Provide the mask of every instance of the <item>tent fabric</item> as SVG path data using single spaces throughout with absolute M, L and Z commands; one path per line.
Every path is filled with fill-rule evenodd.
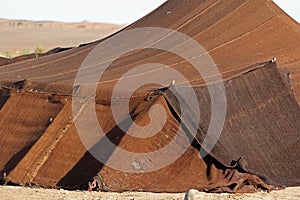
M 26 154 L 27 152 L 43 134 L 45 129 L 49 126 L 49 119 L 53 118 L 57 115 L 61 108 L 61 105 L 47 102 L 47 96 L 40 94 L 39 95 L 30 93 L 12 93 L 5 91 L 1 95 L 1 102 L 5 102 L 0 111 L 1 115 L 0 123 L 1 125 L 0 131 L 1 151 L 1 160 L 0 164 L 2 173 L 11 171 Z M 38 110 L 34 109 L 39 108 Z M 33 113 L 32 110 L 35 110 Z
M 167 145 L 177 132 L 181 134 L 193 135 L 199 141 L 193 143 L 180 158 L 168 166 L 153 172 L 136 174 L 116 170 L 100 162 L 86 149 L 78 135 L 72 114 L 72 97 L 75 77 L 86 57 L 100 44 L 109 39 L 113 39 L 113 35 L 95 42 L 70 49 L 58 49 L 40 57 L 32 55 L 26 57 L 0 61 L 0 152 L 0 173 L 6 172 L 8 181 L 12 183 L 23 185 L 29 184 L 47 187 L 60 187 L 72 189 L 84 189 L 95 175 L 101 175 L 107 185 L 115 191 L 124 191 L 128 190 L 160 192 L 182 192 L 192 188 L 204 191 L 221 192 L 249 192 L 261 188 L 269 190 L 282 185 L 299 185 L 299 142 L 300 60 L 300 25 L 289 17 L 272 1 L 258 0 L 205 0 L 169 0 L 153 12 L 122 30 L 114 34 L 115 36 L 125 31 L 143 27 L 158 27 L 171 29 L 183 33 L 192 38 L 204 47 L 216 64 L 222 76 L 228 98 L 227 113 L 224 129 L 215 148 L 204 158 L 199 157 L 199 149 L 209 122 L 210 110 L 206 84 L 220 84 L 205 81 L 197 76 L 195 69 L 189 67 L 191 63 L 176 55 L 166 51 L 151 49 L 140 49 L 120 57 L 105 71 L 105 76 L 97 82 L 96 110 L 99 123 L 110 140 L 116 145 L 132 152 L 151 152 Z M 130 98 L 130 112 L 135 123 L 142 125 L 150 123 L 149 110 L 155 103 L 160 105 L 166 110 L 167 122 L 156 136 L 143 140 L 132 137 L 120 129 L 114 120 L 111 109 L 111 100 L 112 92 L 118 81 L 126 72 L 146 63 L 158 63 L 166 65 L 180 72 L 190 83 L 197 95 L 201 106 L 201 116 L 200 129 L 197 133 L 188 131 L 192 126 L 197 128 L 199 124 L 190 124 L 178 111 L 178 103 L 168 91 L 148 100 L 149 90 L 161 87 L 155 84 L 149 84 L 139 88 Z M 170 77 L 166 67 L 159 70 L 146 70 L 127 79 L 128 83 L 135 83 L 155 77 Z M 86 124 L 91 123 L 87 110 L 83 109 L 78 113 L 87 118 Z M 88 74 L 95 74 L 99 69 L 96 65 L 88 70 Z M 112 45 L 102 50 L 109 54 L 115 49 Z M 184 140 L 179 138 L 178 148 L 185 148 Z M 267 61 L 277 57 L 277 67 Z M 180 82 L 174 85 L 183 92 L 184 88 Z M 128 90 L 124 86 L 118 95 L 126 94 Z M 106 151 L 108 157 L 113 154 L 114 148 Z M 143 42 L 151 44 L 153 38 L 150 37 Z M 156 113 L 156 118 L 161 119 L 161 113 Z M 85 85 L 79 85 L 77 89 L 85 88 Z M 180 126 L 181 121 L 185 122 L 185 127 Z M 121 116 L 123 120 L 127 120 L 126 116 Z M 137 38 L 127 38 L 132 41 Z M 195 49 L 185 49 L 193 52 Z M 193 111 L 189 117 L 193 118 Z
M 91 180 L 94 175 L 98 174 L 102 176 L 106 184 L 114 191 L 120 192 L 129 190 L 134 191 L 173 192 L 182 192 L 187 190 L 191 187 L 206 191 L 225 192 L 237 192 L 245 191 L 252 192 L 259 188 L 270 190 L 274 187 L 264 183 L 260 178 L 255 175 L 242 172 L 235 168 L 228 168 L 209 155 L 203 159 L 200 159 L 198 150 L 199 146 L 196 142 L 175 162 L 169 166 L 153 172 L 147 173 L 127 173 L 112 169 L 97 160 L 86 150 L 77 134 L 74 124 L 70 118 L 72 114 L 70 104 L 66 103 L 57 117 L 40 138 L 17 164 L 13 170 L 8 172 L 8 181 L 22 185 L 27 184 L 40 185 L 48 187 L 60 187 L 68 189 L 85 189 L 87 186 L 87 182 Z M 108 114 L 104 120 L 100 115 L 104 113 L 109 113 L 110 106 L 98 104 L 96 108 L 99 114 L 99 119 L 100 123 L 106 123 L 106 127 L 108 131 L 106 135 L 116 144 L 124 149 L 137 152 L 153 151 L 167 144 L 176 134 L 179 124 L 170 111 L 168 113 L 168 121 L 162 130 L 153 138 L 142 141 L 127 135 L 116 126 Z M 168 106 L 163 97 L 158 97 L 150 101 L 145 101 L 141 98 L 137 110 L 147 110 L 149 104 L 159 103 L 168 111 Z M 144 122 L 149 120 L 147 116 L 141 111 L 136 119 Z M 184 142 L 179 141 L 177 145 L 184 145 Z M 83 109 L 82 114 L 88 115 Z M 67 121 L 60 121 L 61 117 Z M 108 153 L 113 154 L 113 150 Z
M 277 68 L 268 63 L 265 67 L 257 69 L 225 83 L 227 98 L 227 110 L 225 124 L 219 139 L 217 143 L 212 150 L 211 154 L 219 161 L 230 167 L 232 161 L 242 158 L 245 163 L 242 167 L 243 171 L 255 174 L 262 177 L 269 184 L 290 186 L 299 185 L 299 157 L 300 152 L 298 147 L 298 138 L 300 127 L 299 121 L 300 117 L 299 107 L 289 86 L 284 82 Z M 204 144 L 204 139 L 206 136 L 211 117 L 211 109 L 209 96 L 207 88 L 202 87 L 194 88 L 200 103 L 201 117 L 200 124 L 190 124 L 191 120 L 184 118 L 180 118 L 188 127 L 195 126 L 199 126 L 198 132 L 192 133 L 200 144 Z M 178 93 L 175 97 L 172 92 L 168 91 L 165 95 L 168 102 L 178 114 L 180 111 L 180 107 L 178 99 Z M 194 105 L 184 105 L 189 110 L 188 114 L 193 115 Z M 177 90 L 187 90 L 184 88 L 177 88 Z M 286 163 L 294 163 L 291 165 Z
M 186 1 L 173 0 L 168 1 L 159 8 L 126 28 L 123 31 L 144 27 L 159 27 L 173 29 L 183 33 L 194 39 L 206 49 L 213 59 L 224 78 L 229 78 L 248 70 L 247 68 L 253 64 L 265 62 L 276 56 L 278 66 L 291 72 L 291 80 L 294 92 L 298 101 L 299 85 L 299 63 L 300 47 L 299 24 L 285 14 L 276 4 L 271 1 L 256 0 L 252 1 L 237 0 L 229 1 L 220 1 L 212 0 L 200 2 L 196 0 Z M 27 79 L 45 86 L 35 86 L 35 88 L 54 93 L 72 94 L 72 89 L 75 77 L 80 66 L 88 54 L 94 47 L 105 40 L 100 41 L 57 53 L 37 59 L 31 59 L 13 63 L 9 65 L 5 65 L 0 68 L 0 76 L 2 84 L 10 84 L 17 81 Z M 123 58 L 118 62 L 112 64 L 111 68 L 117 69 L 121 73 L 136 65 L 148 63 L 160 63 L 169 65 L 175 69 L 182 70 L 189 64 L 185 61 L 180 61 L 175 55 L 171 55 L 166 52 L 150 51 L 141 50 L 131 56 Z M 118 75 L 113 73 L 106 79 L 116 79 Z M 186 69 L 187 74 L 192 74 L 190 69 Z M 22 73 L 21 77 L 16 76 L 16 73 Z M 197 81 L 193 83 L 197 86 Z M 191 81 L 193 77 L 189 77 Z

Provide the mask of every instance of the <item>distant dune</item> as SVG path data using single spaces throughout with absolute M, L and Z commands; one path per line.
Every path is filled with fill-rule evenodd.
M 94 23 L 86 22 L 74 23 L 52 22 L 41 21 L 37 22 L 21 20 L 10 20 L 0 19 L 0 57 L 12 57 L 37 52 L 44 52 L 56 47 L 70 47 L 77 46 L 80 44 L 94 41 L 104 37 L 124 27 L 124 25 L 120 25 L 101 23 Z

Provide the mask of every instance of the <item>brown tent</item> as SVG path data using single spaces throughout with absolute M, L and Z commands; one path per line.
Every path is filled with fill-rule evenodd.
M 100 175 L 111 190 L 118 191 L 130 190 L 163 192 L 181 192 L 191 188 L 208 191 L 252 191 L 256 188 L 271 189 L 275 186 L 289 186 L 300 185 L 299 168 L 300 92 L 300 25 L 289 17 L 271 1 L 259 0 L 244 1 L 240 0 L 221 0 L 195 1 L 169 0 L 155 11 L 117 33 L 105 39 L 75 48 L 51 52 L 44 55 L 33 55 L 12 60 L 0 60 L 0 147 L 1 151 L 0 168 L 2 174 L 6 172 L 8 181 L 20 185 L 30 184 L 52 187 L 83 189 L 95 175 Z M 176 45 L 167 43 L 163 46 L 171 51 L 155 48 L 159 42 L 172 37 L 176 33 L 184 34 L 200 44 L 206 50 L 203 55 L 208 52 L 212 59 L 205 59 L 203 65 L 211 74 L 202 78 L 192 65 L 197 58 L 193 57 L 189 61 L 177 55 L 170 49 L 179 49 L 192 55 L 198 50 L 192 46 L 186 46 L 186 38 L 177 41 Z M 212 149 L 209 148 L 210 141 L 209 134 L 213 113 L 213 99 L 223 92 L 218 90 L 219 85 L 226 92 L 226 107 L 217 104 L 216 111 L 226 110 L 221 134 Z M 134 123 L 142 126 L 161 127 L 156 135 L 145 138 L 135 137 L 128 133 L 135 128 Z M 157 151 L 155 162 L 147 156 L 142 160 L 133 161 L 125 157 L 120 156 L 113 160 L 115 165 L 110 165 L 112 158 L 117 156 L 118 148 L 141 155 Z M 124 107 L 122 99 L 129 101 L 129 116 L 120 114 L 117 121 L 113 109 L 120 110 Z M 131 43 L 136 44 L 131 51 L 118 57 L 114 57 L 116 49 L 122 49 L 124 44 Z M 118 40 L 123 35 L 133 30 L 144 30 L 146 38 L 133 35 L 126 40 Z M 95 111 L 96 120 L 107 137 L 97 137 L 97 128 L 91 115 L 91 110 Z M 169 68 L 175 69 L 188 80 L 189 85 L 174 78 Z M 94 79 L 103 69 L 99 59 L 104 54 L 103 64 L 112 62 L 100 79 Z M 194 91 L 199 105 L 191 104 L 187 98 L 190 88 Z M 162 30 L 174 30 L 174 32 L 149 34 L 147 27 Z M 174 143 L 173 150 L 161 156 L 159 149 Z M 127 80 L 126 85 L 113 93 L 119 80 Z M 145 82 L 149 84 L 137 88 L 131 95 L 130 86 Z M 213 69 L 212 60 L 217 67 L 223 80 L 213 78 L 218 76 Z M 164 79 L 164 83 L 152 84 L 153 76 L 158 80 Z M 166 81 L 176 79 L 176 84 L 166 87 Z M 96 91 L 95 96 L 85 95 L 90 89 Z M 77 123 L 80 119 L 86 127 L 80 128 Z M 127 165 L 132 167 L 132 171 L 121 170 Z M 166 111 L 151 109 L 158 105 Z M 85 60 L 94 52 L 99 53 L 89 59 Z M 106 146 L 108 138 L 114 145 Z M 145 67 L 135 71 L 135 67 L 141 65 Z M 74 102 L 81 106 L 74 110 Z M 166 165 L 160 166 L 165 161 L 171 161 Z M 147 134 L 146 130 L 135 134 Z M 146 171 L 147 166 L 156 169 Z M 82 66 L 86 67 L 86 71 L 79 70 Z M 80 77 L 78 82 L 78 72 L 83 72 Z M 182 152 L 178 158 L 176 152 Z M 181 110 L 182 105 L 187 111 Z M 195 120 L 200 116 L 200 122 Z

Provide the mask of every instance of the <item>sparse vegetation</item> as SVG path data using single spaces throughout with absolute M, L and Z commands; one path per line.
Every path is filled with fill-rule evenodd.
M 19 51 L 21 50 L 18 50 L 14 51 L 10 51 L 0 52 L 0 57 L 11 58 L 17 57 L 18 56 L 25 55 L 33 53 L 33 51 L 27 50 L 23 50 Z
M 13 56 L 12 52 L 9 52 L 7 51 L 3 53 L 3 56 L 7 58 L 12 58 Z
M 20 50 L 10 51 L 0 52 L 0 57 L 11 58 L 17 57 L 19 56 L 26 55 L 34 53 L 43 53 L 44 51 L 43 47 L 40 45 L 38 45 L 35 50 L 30 50 L 26 49 L 24 50 Z
M 27 55 L 33 53 L 33 51 L 29 50 L 23 50 L 20 55 Z
M 86 26 L 84 25 L 78 25 L 77 28 L 86 28 Z
M 39 44 L 35 50 L 34 53 L 43 53 L 44 51 L 43 47 L 41 47 L 43 46 Z

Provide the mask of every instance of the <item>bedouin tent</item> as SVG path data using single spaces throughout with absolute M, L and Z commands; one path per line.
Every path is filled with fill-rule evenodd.
M 204 191 L 223 192 L 233 192 L 254 191 L 258 188 L 269 190 L 279 186 L 297 186 L 300 181 L 299 161 L 300 99 L 300 26 L 273 2 L 264 0 L 219 0 L 195 1 L 169 0 L 148 15 L 111 36 L 92 43 L 69 49 L 55 49 L 45 54 L 34 54 L 13 59 L 0 59 L 0 168 L 1 174 L 7 173 L 7 182 L 22 185 L 38 185 L 46 187 L 60 187 L 70 189 L 87 189 L 87 183 L 98 174 L 112 191 L 125 191 L 182 192 L 192 188 Z M 147 27 L 163 28 L 175 31 L 169 34 L 181 33 L 198 42 L 211 57 L 222 78 L 221 82 L 214 79 L 214 72 L 206 81 L 192 66 L 191 62 L 170 51 L 154 48 L 140 48 L 154 45 L 166 36 L 150 35 L 138 44 L 134 50 L 118 57 L 104 59 L 104 63 L 114 60 L 105 71 L 100 79 L 93 83 L 96 92 L 94 96 L 85 96 L 81 91 L 89 91 L 90 85 L 84 84 L 84 80 L 100 72 L 101 64 L 91 60 L 87 71 L 81 77 L 82 84 L 75 85 L 76 77 L 88 55 L 100 46 L 97 52 L 106 55 L 113 55 L 116 48 L 122 49 L 124 43 L 138 41 L 140 37 L 128 37 L 123 41 L 117 40 L 118 36 L 131 30 Z M 214 108 L 225 108 L 219 105 L 212 107 L 212 99 L 219 94 L 209 91 L 221 85 L 225 90 L 226 98 L 224 124 L 220 137 L 212 149 L 204 145 L 207 138 L 210 143 L 209 133 Z M 139 154 L 145 154 L 158 151 L 172 143 L 176 143 L 172 152 L 161 157 L 157 154 L 158 163 L 145 157 L 145 163 L 131 162 L 132 169 L 144 173 L 133 173 L 129 171 L 118 169 L 127 163 L 126 157 L 120 157 L 115 161 L 119 165 L 115 168 L 108 164 L 118 148 Z M 134 130 L 134 123 L 141 126 L 162 127 L 155 135 L 144 138 L 133 137 L 120 127 L 123 122 L 128 130 Z M 94 143 L 87 149 L 83 142 L 85 134 L 89 137 L 96 129 L 89 109 L 94 109 L 97 120 L 107 137 L 95 137 Z M 112 102 L 112 96 L 122 100 L 124 94 L 130 104 L 127 109 L 131 116 L 120 114 L 118 124 L 111 108 L 122 110 L 123 106 L 122 101 Z M 189 86 L 173 77 L 170 68 L 176 70 L 188 80 Z M 188 103 L 190 88 L 194 91 L 200 106 Z M 128 97 L 127 87 L 143 82 L 149 83 L 138 88 Z M 198 49 L 184 47 L 185 40 L 179 41 L 176 46 L 191 54 Z M 167 165 L 159 167 L 166 160 L 171 160 L 176 156 L 171 153 L 183 150 L 183 154 Z M 78 134 L 76 123 L 80 119 L 84 119 L 85 128 Z M 116 85 L 121 78 L 128 83 L 113 94 Z M 145 68 L 128 75 L 127 72 L 142 64 Z M 152 84 L 152 78 L 170 81 L 162 84 Z M 74 115 L 74 103 L 77 99 L 81 106 Z M 114 144 L 113 148 L 105 148 L 107 138 Z M 100 149 L 101 162 L 92 154 Z M 215 67 L 203 62 L 204 70 Z M 142 172 L 147 166 L 157 170 Z M 151 109 L 158 105 L 166 111 Z M 92 99 L 96 104 L 88 104 Z M 158 66 L 153 63 L 159 63 L 165 66 Z M 192 120 L 200 117 L 199 122 Z M 175 84 L 168 85 L 175 79 Z

